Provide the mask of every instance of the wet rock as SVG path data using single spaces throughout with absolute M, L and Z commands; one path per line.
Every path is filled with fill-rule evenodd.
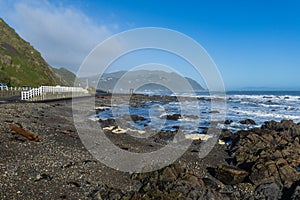
M 238 122 L 241 124 L 254 125 L 256 125 L 256 122 L 254 120 L 250 119 L 245 119 L 247 120 L 242 120 Z
M 179 130 L 180 128 L 180 126 L 174 125 L 176 126 L 172 126 L 172 129 Z
M 166 115 L 162 116 L 163 119 L 172 120 L 177 120 L 181 118 L 181 114 L 174 114 L 170 115 Z
M 246 177 L 248 176 L 248 172 L 244 170 L 239 169 L 231 167 L 232 166 L 223 166 L 225 165 L 218 167 L 216 170 L 216 175 L 215 173 L 216 178 L 220 180 L 221 181 L 226 184 L 231 185 L 243 182 Z
M 226 129 L 223 129 L 220 135 L 219 139 L 225 142 L 226 143 L 232 142 L 235 138 L 237 136 L 230 131 Z
M 232 123 L 234 121 L 232 120 L 226 120 L 225 119 L 224 124 L 228 125 Z
M 135 122 L 139 121 L 143 121 L 147 119 L 142 116 L 137 115 L 135 114 L 131 115 L 125 114 L 123 117 L 123 119 L 130 121 L 131 121 L 131 120 Z
M 208 113 L 212 114 L 216 114 L 221 113 L 219 111 L 213 110 Z
M 99 122 L 101 122 L 101 127 L 105 127 L 116 126 L 116 122 L 115 119 L 109 118 L 110 119 L 103 120 L 99 119 Z

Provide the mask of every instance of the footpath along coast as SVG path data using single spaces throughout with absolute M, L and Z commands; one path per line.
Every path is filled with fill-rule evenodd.
M 220 137 L 224 143 L 217 143 L 209 155 L 202 159 L 198 158 L 199 146 L 203 141 L 195 139 L 186 153 L 174 163 L 169 166 L 157 171 L 139 174 L 124 173 L 108 167 L 95 159 L 83 146 L 75 128 L 72 116 L 72 104 L 70 100 L 42 103 L 9 103 L 0 105 L 0 199 L 254 199 L 300 199 L 300 147 L 299 143 L 300 131 L 300 125 L 287 120 L 266 122 L 261 128 L 257 128 L 246 131 L 239 131 L 234 134 L 224 129 Z M 98 123 L 105 131 L 106 136 L 117 146 L 127 151 L 138 152 L 150 152 L 161 148 L 171 140 L 177 132 L 169 131 L 161 131 L 145 141 L 131 136 L 125 133 L 115 133 L 109 127 L 114 126 L 114 119 L 106 120 L 91 122 Z M 96 99 L 96 107 L 110 107 L 110 100 L 108 96 Z M 18 132 L 19 128 L 31 134 L 32 140 Z M 146 96 L 138 96 L 134 101 L 147 100 Z M 169 100 L 168 98 L 156 97 L 158 101 Z M 34 139 L 35 135 L 39 139 Z M 231 140 L 231 144 L 226 143 Z

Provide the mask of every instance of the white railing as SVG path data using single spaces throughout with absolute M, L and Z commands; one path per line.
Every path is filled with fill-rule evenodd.
M 40 86 L 42 87 L 32 89 L 27 91 L 22 91 L 21 94 L 21 100 L 28 100 L 33 98 L 36 97 L 48 94 L 66 93 L 70 93 L 71 95 L 69 96 L 81 96 L 88 95 L 89 91 L 80 87 L 73 87 L 55 86 Z

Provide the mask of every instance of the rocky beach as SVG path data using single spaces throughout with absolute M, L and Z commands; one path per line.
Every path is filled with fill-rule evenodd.
M 0 200 L 57 200 L 61 199 L 90 200 L 300 200 L 300 58 L 300 1 L 175 1 L 63 1 L 55 0 L 31 1 L 27 0 L 11 1 L 0 0 Z
M 300 147 L 299 143 L 300 125 L 288 120 L 283 120 L 279 122 L 271 121 L 267 122 L 259 128 L 239 131 L 233 134 L 230 130 L 223 129 L 220 138 L 223 142 L 219 141 L 208 155 L 200 160 L 199 155 L 199 146 L 205 139 L 195 139 L 183 156 L 167 167 L 153 172 L 143 173 L 128 173 L 109 168 L 94 158 L 84 147 L 75 128 L 72 116 L 72 104 L 70 100 L 42 103 L 15 103 L 1 104 L 0 125 L 1 136 L 0 189 L 0 199 L 7 199 L 250 199 L 300 199 Z M 106 128 L 105 134 L 114 144 L 124 150 L 138 153 L 152 151 L 162 148 L 175 135 L 177 131 L 162 131 L 146 140 L 141 140 L 122 132 L 118 133 Z M 11 126 L 16 126 L 37 136 L 39 141 L 30 140 L 13 130 Z M 106 97 L 96 98 L 96 105 L 110 107 L 110 98 Z M 103 129 L 114 125 L 114 120 L 100 120 L 100 124 Z M 141 96 L 135 99 L 145 100 L 145 96 Z M 138 116 L 132 117 L 139 121 Z

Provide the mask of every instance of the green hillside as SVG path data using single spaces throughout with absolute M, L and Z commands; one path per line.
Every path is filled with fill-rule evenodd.
M 42 85 L 70 85 L 70 80 L 65 80 L 63 76 L 56 73 L 46 62 L 42 57 L 40 53 L 32 47 L 29 43 L 24 40 L 10 27 L 0 17 L 0 83 L 6 83 L 12 86 L 17 86 L 28 85 L 32 87 L 36 87 Z
M 60 76 L 63 83 L 63 85 L 72 86 L 74 86 L 75 81 L 76 77 L 76 75 L 68 70 L 64 68 L 58 68 L 60 69 L 54 68 L 52 68 L 53 71 Z

